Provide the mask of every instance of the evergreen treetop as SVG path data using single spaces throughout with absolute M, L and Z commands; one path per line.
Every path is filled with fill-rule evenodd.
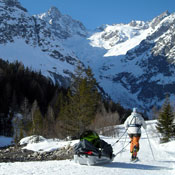
M 162 135 L 161 136 L 160 140 L 162 143 L 170 141 L 174 136 L 174 127 L 175 129 L 174 120 L 174 116 L 172 108 L 170 102 L 169 97 L 167 97 L 159 114 L 156 129 L 157 127 L 158 132 Z

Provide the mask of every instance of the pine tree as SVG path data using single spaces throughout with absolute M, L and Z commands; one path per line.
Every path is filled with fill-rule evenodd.
M 156 127 L 158 131 L 161 135 L 160 141 L 162 142 L 160 143 L 164 143 L 170 141 L 170 140 L 173 136 L 173 131 L 175 127 L 173 123 L 174 117 L 171 105 L 170 106 L 170 101 L 168 97 L 167 97 L 164 104 L 163 105 L 162 109 L 158 117 L 157 125 Z
M 11 102 L 11 112 L 14 113 L 18 111 L 18 109 L 17 98 L 16 93 L 14 89 Z
M 20 141 L 24 136 L 23 129 L 21 125 L 20 130 L 19 137 Z
M 14 141 L 15 145 L 17 145 L 19 141 L 19 139 L 17 133 L 17 131 L 14 137 Z
M 31 131 L 32 129 L 32 134 L 37 134 L 37 135 L 41 134 L 42 136 L 43 128 L 43 118 L 39 108 L 38 105 L 37 101 L 35 100 L 32 106 L 31 114 L 32 116 L 32 126 Z
M 97 87 L 97 84 L 89 67 L 86 72 L 80 65 L 78 65 L 76 70 L 76 74 L 73 78 L 70 90 L 68 93 L 68 102 L 61 111 L 61 114 L 63 119 L 65 123 L 65 129 L 67 133 L 67 135 L 78 136 L 86 129 L 88 128 L 95 116 L 95 114 L 99 100 L 99 95 Z
M 66 100 L 66 94 L 62 94 L 64 93 L 61 91 L 59 93 L 58 91 L 55 95 L 53 100 L 52 101 L 52 105 L 53 103 L 52 107 L 54 112 L 54 115 L 55 119 L 58 117 L 61 109 L 63 107 Z
M 49 137 L 54 137 L 56 136 L 55 131 L 55 125 L 56 125 L 55 121 L 55 117 L 53 109 L 51 106 L 49 106 L 47 112 L 47 113 L 44 120 L 43 125 L 44 123 L 43 133 L 44 135 L 42 136 Z
M 31 133 L 32 121 L 30 113 L 30 107 L 28 99 L 25 97 L 21 106 L 21 113 L 23 117 L 22 118 L 20 122 L 19 121 L 20 125 L 19 127 L 21 131 L 22 130 L 23 130 L 23 134 L 24 136 L 32 134 Z
M 25 97 L 22 104 L 20 108 L 21 108 L 21 112 L 25 121 L 26 120 L 28 119 L 29 111 L 29 107 L 30 109 L 29 104 L 29 100 Z

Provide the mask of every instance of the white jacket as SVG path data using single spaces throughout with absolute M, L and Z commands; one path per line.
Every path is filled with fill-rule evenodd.
M 142 116 L 136 112 L 132 112 L 130 116 L 128 116 L 128 117 L 124 123 L 125 129 L 127 129 L 128 134 L 141 134 L 141 125 L 145 130 L 146 128 L 146 124 Z

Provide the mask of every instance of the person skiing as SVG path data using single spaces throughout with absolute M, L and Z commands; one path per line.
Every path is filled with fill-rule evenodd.
M 142 114 L 137 113 L 137 108 L 133 108 L 133 111 L 129 117 L 128 115 L 128 117 L 124 123 L 125 129 L 126 129 L 129 136 L 131 140 L 130 145 L 130 151 L 132 155 L 131 158 L 131 160 L 135 160 L 139 158 L 137 158 L 137 153 L 139 150 L 139 140 L 141 136 L 141 128 L 142 126 L 145 130 L 146 128 L 146 124 L 142 116 L 140 115 Z

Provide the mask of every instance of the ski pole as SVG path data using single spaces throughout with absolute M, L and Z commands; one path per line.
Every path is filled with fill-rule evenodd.
M 126 133 L 125 140 L 123 146 L 123 148 L 121 152 L 122 153 L 128 144 L 125 146 L 127 135 Z M 131 143 L 131 142 L 132 141 L 128 142 Z
M 123 146 L 124 146 L 126 142 L 127 134 L 126 134 Z
M 155 159 L 151 145 L 148 135 L 147 130 L 146 132 L 146 128 L 145 130 L 148 140 L 151 151 L 154 161 Z

